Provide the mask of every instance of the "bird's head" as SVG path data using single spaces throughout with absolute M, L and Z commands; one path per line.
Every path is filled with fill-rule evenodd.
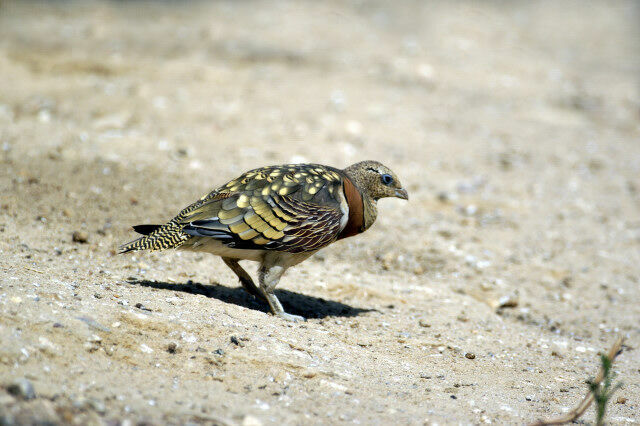
M 391 170 L 379 162 L 370 160 L 360 162 L 347 167 L 344 171 L 354 182 L 361 190 L 374 200 L 387 197 L 395 197 L 408 200 L 408 193 L 402 186 L 396 174 Z

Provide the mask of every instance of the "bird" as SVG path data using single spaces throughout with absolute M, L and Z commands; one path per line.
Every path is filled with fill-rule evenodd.
M 321 249 L 339 240 L 359 234 L 370 228 L 377 218 L 377 203 L 380 198 L 393 197 L 408 200 L 408 194 L 393 171 L 378 161 L 360 161 L 343 169 L 317 164 L 292 164 L 262 167 L 248 171 L 214 190 L 180 211 L 174 218 L 164 224 L 149 224 L 132 226 L 134 230 L 143 236 L 119 247 L 121 253 L 143 250 L 163 250 L 171 248 L 210 253 L 220 256 L 225 264 L 234 272 L 247 292 L 267 302 L 272 314 L 289 321 L 302 321 L 303 317 L 286 313 L 273 291 L 287 269 L 305 260 Z M 243 267 L 239 263 L 240 259 L 259 262 L 257 286 Z

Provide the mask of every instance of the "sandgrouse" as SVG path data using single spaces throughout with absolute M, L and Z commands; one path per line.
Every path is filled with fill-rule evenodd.
M 297 164 L 264 167 L 249 171 L 215 190 L 184 209 L 165 225 L 138 225 L 133 227 L 142 237 L 120 247 L 120 253 L 145 249 L 158 250 L 176 248 L 207 252 L 219 255 L 238 277 L 244 288 L 251 294 L 267 301 L 273 314 L 288 320 L 303 320 L 298 316 L 287 314 L 273 291 L 286 269 L 303 261 L 322 248 L 340 239 L 358 234 L 370 228 L 377 216 L 376 200 L 386 197 L 395 197 L 407 200 L 409 196 L 393 171 L 377 161 L 362 161 L 342 170 L 318 164 Z M 250 260 L 259 262 L 259 286 L 255 285 L 248 273 L 239 265 L 238 260 Z

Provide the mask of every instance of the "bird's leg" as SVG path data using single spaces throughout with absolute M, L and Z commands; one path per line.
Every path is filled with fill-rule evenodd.
M 280 279 L 286 269 L 284 267 L 263 262 L 259 269 L 259 280 L 260 288 L 270 307 L 273 314 L 289 321 L 304 321 L 303 317 L 295 315 L 287 314 L 284 310 L 280 302 L 274 294 L 274 290 Z
M 242 267 L 239 263 L 237 259 L 225 257 L 222 257 L 222 259 L 227 266 L 236 274 L 245 290 L 254 296 L 258 298 L 265 299 L 265 296 L 255 284 L 250 276 Z

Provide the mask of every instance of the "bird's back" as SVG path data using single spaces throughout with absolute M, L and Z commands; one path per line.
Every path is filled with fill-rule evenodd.
M 344 182 L 348 179 L 342 171 L 326 166 L 314 164 L 298 164 L 294 165 L 272 166 L 252 170 L 218 188 L 184 209 L 167 224 L 139 226 L 135 229 L 148 234 L 120 247 L 121 252 L 149 249 L 160 250 L 192 244 L 194 239 L 211 238 L 220 241 L 226 248 L 250 250 L 275 250 L 296 253 L 314 251 L 331 243 L 337 238 L 347 222 L 349 207 L 344 195 Z

